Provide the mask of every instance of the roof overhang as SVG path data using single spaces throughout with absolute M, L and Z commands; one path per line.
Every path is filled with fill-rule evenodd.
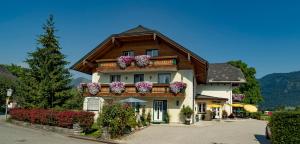
M 224 98 L 212 96 L 205 95 L 197 94 L 195 98 L 197 100 L 213 100 L 226 101 L 229 99 L 225 98 Z
M 181 52 L 185 53 L 191 60 L 191 61 L 195 62 L 195 65 L 201 65 L 199 66 L 195 66 L 196 71 L 198 70 L 196 69 L 201 69 L 205 72 L 201 74 L 195 74 L 196 78 L 199 77 L 204 77 L 206 81 L 202 80 L 204 84 L 206 82 L 208 66 L 208 62 L 207 61 L 196 54 L 177 43 L 166 36 L 157 31 L 153 30 L 147 30 L 149 31 L 141 32 L 126 33 L 114 34 L 112 35 L 107 38 L 92 50 L 79 60 L 73 65 L 70 68 L 74 70 L 88 74 L 92 74 L 93 73 L 93 69 L 95 69 L 96 64 L 96 60 L 97 54 L 101 53 L 101 52 L 98 51 L 102 51 L 102 54 L 106 51 L 111 48 L 115 45 L 117 45 L 122 42 L 134 41 L 145 40 L 158 40 L 156 39 L 162 40 L 166 42 Z

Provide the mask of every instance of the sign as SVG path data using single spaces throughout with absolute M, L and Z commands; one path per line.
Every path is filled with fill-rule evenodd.
M 87 110 L 90 111 L 99 111 L 99 107 L 100 103 L 98 102 L 100 102 L 99 98 L 95 97 L 97 98 L 88 98 L 87 101 Z

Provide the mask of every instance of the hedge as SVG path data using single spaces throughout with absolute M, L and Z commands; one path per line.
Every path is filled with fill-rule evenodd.
M 69 111 L 71 110 L 63 111 L 59 111 L 47 109 L 23 109 L 17 108 L 15 109 L 11 109 L 10 112 L 11 118 L 17 120 L 22 121 L 29 122 L 33 124 L 38 124 L 56 126 L 67 128 L 72 128 L 74 123 L 79 123 L 79 124 L 84 131 L 86 131 L 90 129 L 94 121 L 94 113 L 90 112 L 80 111 Z
M 292 111 L 288 111 L 290 112 L 277 112 L 272 114 L 270 122 L 271 130 L 271 140 L 273 144 L 281 144 L 285 143 L 292 144 L 300 144 L 300 112 Z

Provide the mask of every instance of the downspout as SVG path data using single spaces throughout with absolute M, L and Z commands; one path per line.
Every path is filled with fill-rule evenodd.
M 195 109 L 194 111 L 195 107 L 194 105 L 195 101 L 195 78 L 193 75 L 193 92 L 192 90 L 193 98 L 193 105 L 192 103 L 193 107 L 193 115 L 192 124 L 196 123 L 195 122 L 195 111 L 194 113 Z

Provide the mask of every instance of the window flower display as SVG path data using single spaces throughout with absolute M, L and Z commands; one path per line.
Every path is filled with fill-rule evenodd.
M 143 82 L 138 82 L 135 84 L 136 88 L 137 89 L 139 93 L 144 93 L 142 94 L 150 92 L 152 90 L 152 86 L 153 86 L 152 82 L 145 81 Z
M 245 95 L 243 94 L 233 94 L 232 97 L 233 101 L 237 101 L 240 102 L 244 99 Z
M 100 91 L 101 87 L 102 86 L 98 83 L 88 83 L 87 85 L 88 91 L 91 95 L 95 95 Z
M 149 65 L 151 56 L 147 55 L 141 55 L 139 56 L 135 56 L 136 65 L 140 67 L 144 67 L 148 65 Z
M 174 82 L 170 84 L 170 91 L 175 94 L 177 94 L 184 91 L 186 87 L 186 83 L 180 82 Z
M 132 56 L 120 56 L 117 60 L 118 65 L 122 68 L 124 69 L 125 68 L 131 64 L 131 62 L 135 61 L 134 60 L 134 57 Z
M 117 82 L 113 82 L 109 84 L 110 88 L 110 91 L 117 94 L 120 94 L 125 91 L 125 83 L 124 82 L 120 82 L 116 81 Z

